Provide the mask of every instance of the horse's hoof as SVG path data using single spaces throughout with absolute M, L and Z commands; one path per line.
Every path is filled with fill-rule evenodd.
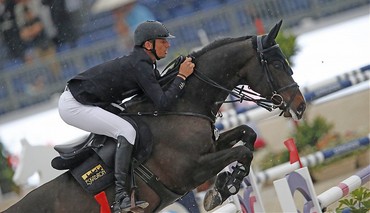
M 207 211 L 209 211 L 222 204 L 222 198 L 220 193 L 214 189 L 210 189 L 206 194 L 203 203 L 204 209 Z

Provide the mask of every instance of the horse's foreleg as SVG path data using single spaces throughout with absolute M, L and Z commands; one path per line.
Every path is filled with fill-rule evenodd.
M 217 141 L 216 142 L 216 150 L 222 150 L 230 148 L 236 144 L 237 142 L 242 141 L 246 147 L 250 149 L 252 151 L 254 151 L 254 143 L 256 139 L 257 135 L 253 129 L 246 125 L 241 125 L 225 132 L 221 133 Z
M 257 135 L 253 129 L 246 125 L 241 125 L 239 126 L 234 128 L 221 134 L 219 138 L 219 140 L 217 140 L 217 146 L 216 144 L 217 149 L 224 149 L 229 148 L 235 145 L 238 141 L 242 141 L 244 146 L 248 148 L 249 150 L 254 151 L 254 143 L 256 139 Z M 240 181 L 240 183 L 247 174 L 248 176 L 249 170 L 250 163 L 249 159 L 241 158 L 243 159 L 238 159 L 238 164 L 234 167 L 233 168 L 233 172 L 231 176 Z
M 233 172 L 231 174 L 228 172 L 222 175 L 219 175 L 216 181 L 216 188 L 220 191 L 225 191 L 225 196 L 222 197 L 227 197 L 234 193 L 235 193 L 239 190 L 241 181 L 249 174 L 250 159 L 242 158 L 238 160 L 238 164 L 232 168 Z M 217 149 L 224 149 L 229 148 L 235 145 L 238 141 L 242 141 L 244 146 L 248 148 L 249 150 L 254 151 L 254 143 L 256 139 L 257 135 L 253 129 L 246 125 L 241 125 L 221 134 L 217 143 Z M 231 189 L 236 188 L 236 191 Z M 230 187 L 232 183 L 233 187 Z
M 236 166 L 232 167 L 232 173 L 226 171 L 219 174 L 217 177 L 214 188 L 208 191 L 205 197 L 204 204 L 205 209 L 208 211 L 223 203 L 228 197 L 237 193 L 241 187 L 241 183 L 245 177 L 249 174 L 251 159 L 243 158 L 239 158 Z M 217 143 L 217 149 L 226 149 L 235 145 L 238 141 L 242 141 L 245 147 L 252 151 L 254 150 L 254 143 L 257 136 L 253 129 L 245 125 L 241 125 L 220 135 L 220 137 Z
M 253 158 L 253 153 L 245 146 L 237 146 L 227 150 L 223 150 L 213 153 L 208 154 L 201 156 L 197 163 L 198 167 L 194 171 L 193 176 L 196 181 L 202 180 L 206 180 L 211 177 L 215 176 L 220 171 L 233 162 L 238 161 L 242 159 L 246 162 L 251 162 Z M 248 168 L 249 170 L 249 165 Z

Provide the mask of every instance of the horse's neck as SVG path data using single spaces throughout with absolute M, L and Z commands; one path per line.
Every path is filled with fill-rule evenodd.
M 180 100 L 183 100 L 177 103 L 177 107 L 180 111 L 189 110 L 212 117 L 214 117 L 218 112 L 221 106 L 222 102 L 226 99 L 229 94 L 226 90 L 230 91 L 237 85 L 238 81 L 235 77 L 236 70 L 235 68 L 221 67 L 216 68 L 198 70 L 194 72 L 202 72 L 201 74 L 195 73 L 190 77 L 186 85 L 186 90 L 183 96 Z M 206 82 L 208 80 L 212 81 L 222 87 L 222 89 L 216 86 L 211 83 L 206 83 L 203 78 L 201 81 L 202 76 L 206 78 Z M 201 71 L 206 70 L 203 72 Z
M 214 87 L 209 85 L 198 78 L 197 78 L 195 73 L 189 77 L 186 83 L 186 87 L 183 95 L 179 99 L 175 105 L 174 110 L 181 112 L 190 112 L 205 115 L 213 119 L 214 115 L 216 115 L 221 105 L 214 104 L 218 101 L 224 101 L 228 94 Z
M 255 57 L 251 40 L 246 40 L 246 38 L 238 38 L 233 42 L 224 44 L 213 49 L 210 49 L 201 53 L 197 59 L 196 70 L 188 79 L 186 85 L 186 90 L 184 96 L 182 97 L 184 106 L 176 106 L 179 108 L 186 108 L 206 114 L 216 114 L 220 108 L 223 101 L 225 101 L 231 90 L 241 83 L 240 76 L 238 72 L 242 69 L 247 66 L 250 60 Z

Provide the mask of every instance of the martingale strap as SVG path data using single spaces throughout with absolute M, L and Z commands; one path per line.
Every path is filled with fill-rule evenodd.
M 184 196 L 185 194 L 181 195 L 174 192 L 169 189 L 164 185 L 163 184 L 158 177 L 154 174 L 146 167 L 142 164 L 139 164 L 135 169 L 134 171 L 136 175 L 137 175 L 148 185 L 157 193 L 160 198 L 160 203 L 158 207 L 155 209 L 166 207 L 161 205 L 163 205 L 163 203 L 171 203 Z M 134 158 L 133 160 L 134 166 L 137 162 Z

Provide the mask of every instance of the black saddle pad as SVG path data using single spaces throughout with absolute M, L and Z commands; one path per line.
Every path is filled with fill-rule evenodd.
M 91 155 L 91 156 L 78 166 L 70 170 L 72 175 L 85 191 L 94 195 L 100 192 L 108 187 L 114 183 L 114 168 L 108 165 L 101 159 L 99 155 L 95 153 Z

